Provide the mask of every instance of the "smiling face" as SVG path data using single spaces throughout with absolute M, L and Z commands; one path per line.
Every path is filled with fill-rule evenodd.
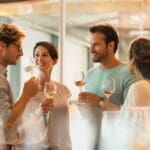
M 16 26 L 12 24 L 0 24 L 0 64 L 4 65 L 6 67 L 9 65 L 15 65 L 17 64 L 20 57 L 21 56 L 23 55 L 22 47 L 22 43 L 25 36 L 25 34 Z
M 92 38 L 91 41 L 92 41 L 91 44 L 91 52 L 93 55 L 93 61 L 96 62 L 102 62 L 108 55 L 108 45 L 106 45 L 104 34 L 96 32 L 92 34 L 91 37 Z
M 17 64 L 20 57 L 21 56 L 23 55 L 22 46 L 21 47 L 22 43 L 22 40 L 18 40 L 20 41 L 16 41 L 15 43 L 11 43 L 10 45 L 6 46 L 6 44 L 2 42 L 0 43 L 1 45 L 1 61 L 3 65 L 7 67 L 9 65 L 15 65 Z
M 48 48 L 46 48 L 43 46 L 38 46 L 35 50 L 35 61 L 37 65 L 39 68 L 39 70 L 43 72 L 48 70 L 52 69 L 53 65 L 56 63 L 51 57 L 47 49 Z

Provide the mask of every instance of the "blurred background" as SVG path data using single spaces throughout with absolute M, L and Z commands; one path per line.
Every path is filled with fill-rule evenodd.
M 24 51 L 24 56 L 32 56 L 32 51 L 34 44 L 38 41 L 43 41 L 43 40 L 52 42 L 58 49 L 60 58 L 58 63 L 55 67 L 53 75 L 53 79 L 62 82 L 68 86 L 72 93 L 71 99 L 75 99 L 79 91 L 74 84 L 73 78 L 75 70 L 82 70 L 85 72 L 93 65 L 90 54 L 90 37 L 88 32 L 88 28 L 93 25 L 101 23 L 109 23 L 113 25 L 116 29 L 118 33 L 120 38 L 120 42 L 118 51 L 117 55 L 122 61 L 127 62 L 128 54 L 128 45 L 131 40 L 135 37 L 140 36 L 150 36 L 150 23 L 149 19 L 150 13 L 150 0 L 0 0 L 0 23 L 13 23 L 19 26 L 26 33 L 26 38 L 23 45 Z M 9 76 L 9 79 L 13 88 L 16 98 L 18 95 L 20 90 L 25 80 L 30 76 L 24 72 L 22 60 L 18 66 L 9 68 L 11 76 Z

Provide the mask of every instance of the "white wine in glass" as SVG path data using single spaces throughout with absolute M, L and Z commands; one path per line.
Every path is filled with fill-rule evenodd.
M 30 56 L 23 56 L 23 63 L 24 69 L 28 74 L 29 72 L 31 76 L 34 76 L 34 70 L 36 66 L 35 61 L 34 63 L 34 58 Z
M 83 86 L 86 84 L 84 75 L 83 71 L 76 71 L 74 74 L 74 81 L 75 85 L 79 88 L 81 94 Z M 76 103 L 77 104 L 84 104 L 81 99 L 78 99 Z
M 75 81 L 75 85 L 79 87 L 83 87 L 84 86 L 86 82 L 83 80 L 79 80 L 81 81 Z
M 33 76 L 34 66 L 30 65 L 32 66 L 29 66 L 25 67 L 25 71 L 28 72 L 30 72 L 31 76 Z
M 104 79 L 102 84 L 102 88 L 104 92 L 104 96 L 105 95 L 107 99 L 109 99 L 111 95 L 115 92 L 115 80 L 114 79 L 110 77 L 109 79 L 108 77 Z
M 53 99 L 55 94 L 56 94 L 56 83 L 53 81 L 48 81 L 50 82 L 46 82 L 44 88 L 44 95 L 49 99 Z
M 86 84 L 84 75 L 83 71 L 77 71 L 76 73 L 75 71 L 74 77 L 74 81 L 76 86 L 79 87 L 81 93 L 82 91 L 82 89 L 85 84 Z
M 44 94 L 47 98 L 49 100 L 53 100 L 54 96 L 56 93 L 56 82 L 52 81 L 47 81 L 49 82 L 45 82 L 44 90 Z M 47 125 L 48 124 L 48 120 L 49 116 L 51 113 L 50 111 L 48 114 L 44 115 L 45 124 Z

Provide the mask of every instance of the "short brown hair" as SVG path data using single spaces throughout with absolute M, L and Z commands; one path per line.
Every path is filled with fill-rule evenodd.
M 20 40 L 20 39 L 25 37 L 25 34 L 21 31 L 20 31 L 18 27 L 13 24 L 1 24 L 0 27 L 0 41 L 4 42 L 8 47 L 11 43 L 17 42 L 16 41 Z
M 98 32 L 104 34 L 105 38 L 105 42 L 107 45 L 111 42 L 114 41 L 115 45 L 114 49 L 114 53 L 116 53 L 118 46 L 119 40 L 116 30 L 109 24 L 99 24 L 101 25 L 96 25 L 89 28 L 89 31 L 92 33 Z

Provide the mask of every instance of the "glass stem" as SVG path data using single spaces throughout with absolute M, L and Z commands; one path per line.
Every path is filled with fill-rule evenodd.
M 82 91 L 82 87 L 79 88 L 81 94 Z

